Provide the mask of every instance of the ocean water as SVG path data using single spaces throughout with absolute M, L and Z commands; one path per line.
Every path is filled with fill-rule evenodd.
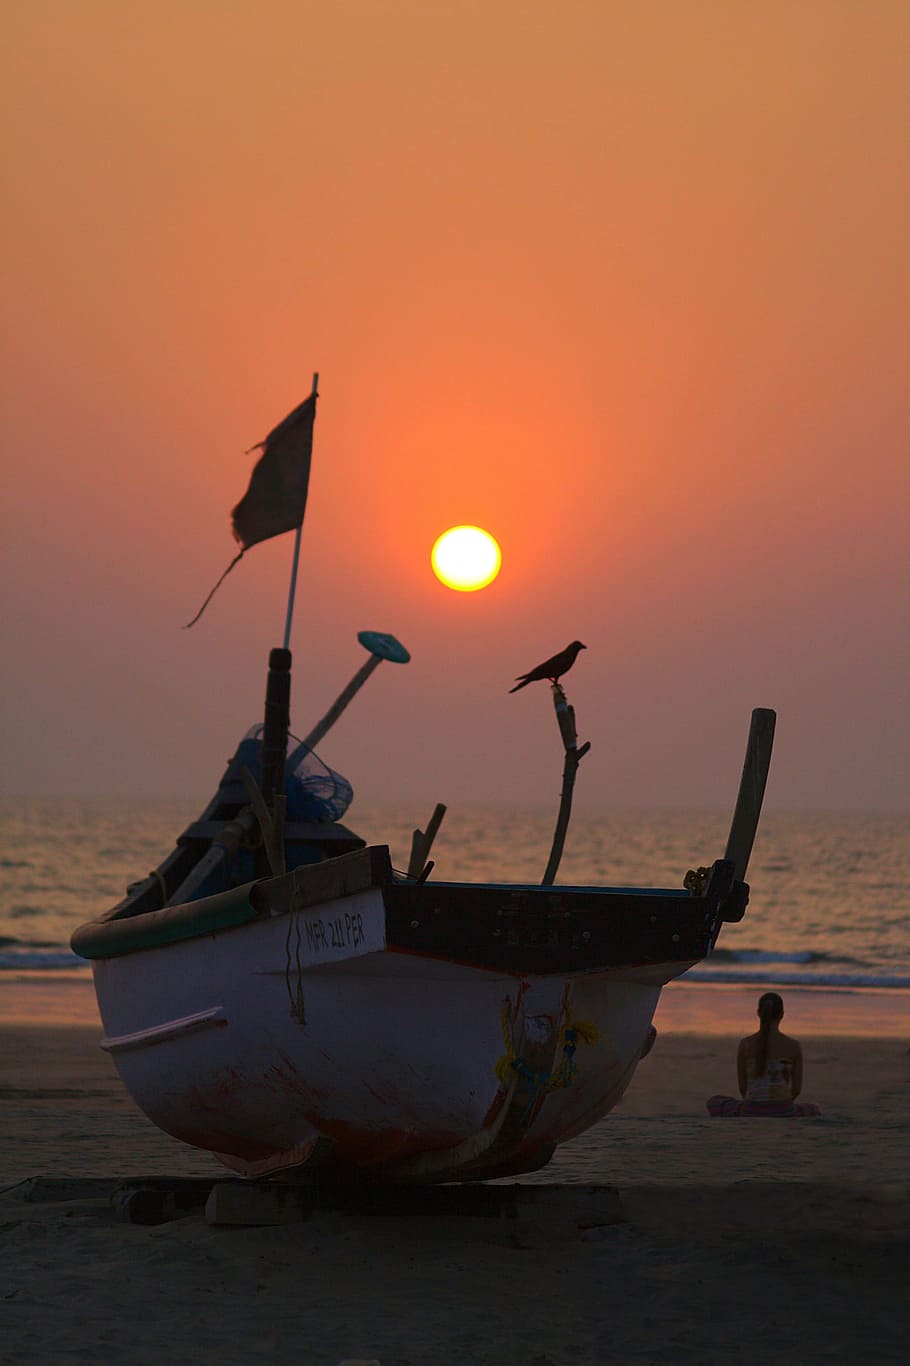
M 763 818 L 749 870 L 751 900 L 743 923 L 724 926 L 715 954 L 687 975 L 701 982 L 829 986 L 855 988 L 910 987 L 910 823 L 901 816 L 796 815 L 771 812 Z M 76 927 L 121 899 L 128 884 L 148 874 L 172 848 L 176 834 L 199 814 L 204 802 L 0 798 L 0 974 L 26 970 L 58 974 L 60 982 L 87 966 L 69 950 L 69 937 Z M 610 811 L 600 815 L 579 812 L 572 821 L 558 880 L 565 884 L 679 887 L 688 868 L 710 863 L 723 854 L 729 814 L 669 811 Z M 555 812 L 452 808 L 447 814 L 433 849 L 434 876 L 444 880 L 539 881 L 547 861 Z M 370 843 L 389 843 L 395 867 L 406 867 L 413 827 L 426 825 L 430 810 L 359 808 L 355 801 L 344 822 Z

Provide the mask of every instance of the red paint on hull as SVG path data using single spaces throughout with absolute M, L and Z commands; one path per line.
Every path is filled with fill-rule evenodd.
M 366 1130 L 346 1121 L 319 1118 L 319 1132 L 335 1141 L 337 1156 L 343 1161 L 366 1167 L 382 1165 L 421 1153 L 455 1146 L 460 1140 L 458 1134 L 429 1134 L 425 1131 L 409 1130 Z

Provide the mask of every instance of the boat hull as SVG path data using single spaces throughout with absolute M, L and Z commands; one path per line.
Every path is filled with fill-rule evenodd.
M 381 888 L 373 888 L 297 916 L 272 916 L 220 932 L 94 962 L 95 985 L 105 1032 L 103 1043 L 135 1101 L 158 1126 L 182 1141 L 214 1153 L 237 1172 L 257 1176 L 315 1158 L 397 1179 L 435 1180 L 538 1167 L 557 1144 L 588 1127 L 618 1102 L 641 1055 L 662 983 L 690 966 L 685 962 L 547 975 L 496 970 L 397 949 L 386 942 L 387 915 Z

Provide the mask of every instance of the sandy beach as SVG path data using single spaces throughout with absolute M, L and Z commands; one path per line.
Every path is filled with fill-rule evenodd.
M 910 1319 L 906 1293 L 910 1263 L 910 1058 L 905 993 L 788 992 L 788 1024 L 804 1043 L 807 1097 L 825 1110 L 821 1121 L 711 1120 L 703 1109 L 707 1094 L 733 1090 L 736 1037 L 751 1026 L 754 989 L 681 986 L 665 991 L 658 1013 L 659 1038 L 618 1109 L 594 1130 L 562 1148 L 549 1166 L 523 1184 L 614 1186 L 619 1192 L 622 1221 L 602 1224 L 582 1218 L 567 1194 L 516 1218 L 398 1217 L 323 1212 L 276 1228 L 212 1228 L 198 1212 L 151 1227 L 120 1222 L 111 1207 L 108 1190 L 119 1177 L 220 1177 L 218 1163 L 163 1136 L 136 1110 L 100 1049 L 90 982 L 76 978 L 61 992 L 26 979 L 4 985 L 0 1007 L 0 1228 L 1 1358 L 12 1361 L 336 1363 L 350 1358 L 414 1366 L 469 1362 L 535 1366 L 621 1361 L 902 1361 Z

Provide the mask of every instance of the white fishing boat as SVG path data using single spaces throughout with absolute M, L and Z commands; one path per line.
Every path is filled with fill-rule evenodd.
M 107 1050 L 132 1096 L 151 1121 L 179 1140 L 214 1154 L 233 1171 L 256 1177 L 297 1167 L 343 1179 L 354 1174 L 394 1182 L 463 1181 L 517 1174 L 542 1167 L 560 1144 L 591 1127 L 617 1104 L 654 1036 L 652 1021 L 662 987 L 710 954 L 723 922 L 741 920 L 749 896 L 745 878 L 770 762 L 774 712 L 754 711 L 739 795 L 724 856 L 669 889 L 556 885 L 559 838 L 542 883 L 472 883 L 438 880 L 427 857 L 442 809 L 415 839 L 408 870 L 395 871 L 387 845 L 368 846 L 341 822 L 351 787 L 318 759 L 315 746 L 382 658 L 405 664 L 409 654 L 393 637 L 367 631 L 359 637 L 371 656 L 330 711 L 301 743 L 289 738 L 290 665 L 286 644 L 270 654 L 264 726 L 246 735 L 203 815 L 179 836 L 174 851 L 116 906 L 74 932 L 72 949 L 91 962 Z M 559 683 L 553 689 L 567 759 L 557 834 L 564 838 L 579 747 Z

